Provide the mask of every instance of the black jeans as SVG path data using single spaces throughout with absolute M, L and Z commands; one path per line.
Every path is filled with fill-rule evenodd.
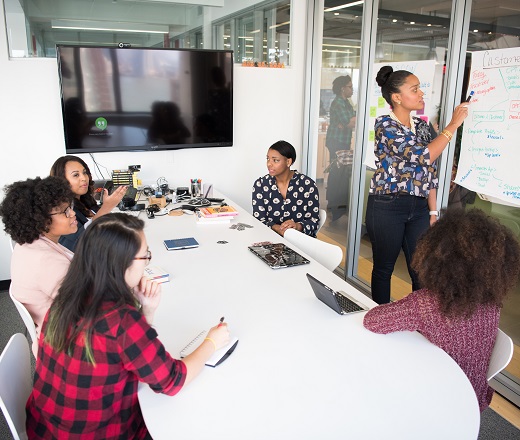
M 398 255 L 402 247 L 405 255 L 409 273 L 412 280 L 412 287 L 414 291 L 420 288 L 416 274 L 409 266 L 419 238 L 429 227 L 429 210 L 426 198 L 400 193 L 380 195 L 369 195 L 368 199 L 366 217 L 366 226 L 372 244 L 373 260 L 373 268 L 371 280 L 372 299 L 379 304 L 390 302 L 390 294 L 391 278 Z

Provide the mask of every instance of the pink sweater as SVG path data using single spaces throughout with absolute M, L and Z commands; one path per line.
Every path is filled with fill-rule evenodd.
M 24 304 L 34 320 L 38 337 L 45 316 L 69 267 L 74 254 L 61 245 L 57 244 L 42 235 L 40 238 L 29 244 L 15 245 L 11 260 L 11 282 L 10 291 L 17 300 Z
M 364 327 L 376 333 L 385 334 L 398 331 L 418 331 L 434 344 L 441 348 L 455 360 L 468 377 L 476 393 L 481 412 L 489 406 L 494 390 L 488 386 L 486 376 L 498 329 L 500 310 L 497 306 L 479 306 L 473 315 L 467 319 L 448 319 L 440 313 L 438 299 L 427 290 L 423 289 L 412 293 L 403 299 L 390 304 L 386 304 L 373 308 L 364 317 Z

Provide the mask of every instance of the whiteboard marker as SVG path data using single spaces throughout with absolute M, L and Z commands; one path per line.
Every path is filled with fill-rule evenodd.
M 469 103 L 472 98 L 473 94 L 474 96 L 474 91 L 471 91 L 469 95 L 466 100 L 466 102 L 468 102 Z

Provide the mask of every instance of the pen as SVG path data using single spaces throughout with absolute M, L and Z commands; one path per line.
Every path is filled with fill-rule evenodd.
M 471 91 L 466 100 L 466 102 L 468 102 L 469 103 L 472 98 L 473 94 L 474 96 L 474 91 Z
M 224 320 L 224 317 L 222 317 L 220 318 L 220 322 L 217 327 L 217 328 L 221 326 Z

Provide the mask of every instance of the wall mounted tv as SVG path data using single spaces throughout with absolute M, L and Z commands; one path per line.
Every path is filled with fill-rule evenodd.
M 62 103 L 62 110 L 67 153 L 107 152 L 112 151 L 145 151 L 190 148 L 232 146 L 233 140 L 233 51 L 142 48 L 131 48 L 58 45 L 57 50 Z

